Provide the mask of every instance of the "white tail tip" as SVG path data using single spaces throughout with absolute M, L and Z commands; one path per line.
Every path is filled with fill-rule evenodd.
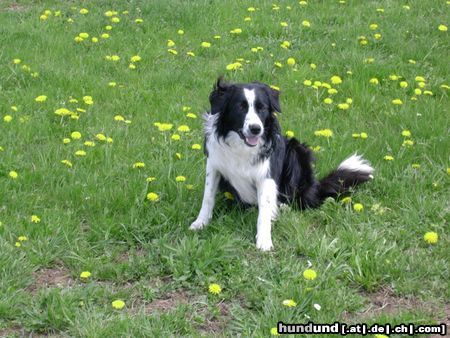
M 338 170 L 347 170 L 355 172 L 363 172 L 369 175 L 373 178 L 373 175 L 374 169 L 367 160 L 361 157 L 363 156 L 355 154 L 346 159 L 339 165 Z

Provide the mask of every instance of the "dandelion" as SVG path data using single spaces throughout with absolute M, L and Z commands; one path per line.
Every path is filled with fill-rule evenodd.
M 248 7 L 247 10 L 249 12 L 255 12 L 256 8 L 255 10 L 255 7 Z
M 202 42 L 201 45 L 203 48 L 210 48 L 211 47 L 211 43 L 209 42 Z
M 285 134 L 285 135 L 287 138 L 291 138 L 294 137 L 294 132 L 290 130 L 287 130 Z
M 80 9 L 79 13 L 84 15 L 89 13 L 88 9 L 84 8 L 83 8 L 81 9 Z
M 333 103 L 333 100 L 330 98 L 326 98 L 322 101 L 326 104 L 328 104 L 328 105 Z
M 393 101 L 392 99 L 392 104 L 397 105 L 402 105 L 403 103 L 401 99 L 394 99 Z
M 369 28 L 372 30 L 376 30 L 378 28 L 378 24 L 374 23 L 373 23 L 369 25 Z
M 175 141 L 179 141 L 181 138 L 182 137 L 178 134 L 173 134 L 171 137 L 172 140 Z
M 384 155 L 384 160 L 389 161 L 393 161 L 394 159 L 394 157 L 390 155 L 386 155 L 385 157 Z
M 415 88 L 414 90 L 414 94 L 418 96 L 422 95 L 422 90 L 419 88 Z
M 287 64 L 290 66 L 294 66 L 296 64 L 296 60 L 295 59 L 291 57 L 292 58 L 288 58 L 287 60 Z
M 95 102 L 93 102 L 93 98 L 90 96 L 83 96 L 83 100 L 85 104 L 90 105 L 91 105 Z
M 230 34 L 238 35 L 242 33 L 242 29 L 240 28 L 236 28 L 232 30 L 231 29 Z
M 98 38 L 96 37 L 92 37 L 91 41 L 94 43 L 97 43 L 98 42 Z
M 411 167 L 414 169 L 420 169 L 421 165 L 420 167 L 420 164 L 416 163 L 413 163 L 412 165 L 411 163 Z
M 270 334 L 274 336 L 279 336 L 280 334 L 279 335 L 277 327 L 272 327 L 270 331 Z
M 21 63 L 22 61 L 22 60 L 18 58 L 14 58 L 16 59 L 13 59 L 13 63 L 16 64 L 16 65 Z
M 399 84 L 401 88 L 407 88 L 408 87 L 408 83 L 405 81 L 401 81 Z
M 22 235 L 23 236 L 19 236 L 18 239 L 19 242 L 27 241 L 29 239 L 27 237 Z
M 438 26 L 438 30 L 443 32 L 447 32 L 448 28 L 446 25 L 441 24 Z
M 329 93 L 327 94 L 333 95 L 338 93 L 338 91 L 334 88 L 330 88 L 327 92 Z
M 239 62 L 233 62 L 235 63 L 228 64 L 226 67 L 226 69 L 230 71 L 235 70 L 242 69 L 242 64 Z
M 182 35 L 184 35 L 185 31 L 184 33 L 184 30 L 180 29 L 177 31 L 177 34 Z
M 322 129 L 324 130 L 319 130 L 314 132 L 315 137 L 316 136 L 329 138 L 333 136 L 333 133 L 331 129 Z
M 115 309 L 120 310 L 125 306 L 125 302 L 121 300 L 116 300 L 112 302 L 112 307 Z
M 227 191 L 225 192 L 224 193 L 224 197 L 228 200 L 234 200 L 234 197 L 232 193 Z
M 352 200 L 351 197 L 348 196 L 343 198 L 342 197 L 341 202 L 343 204 L 350 204 Z
M 403 130 L 401 134 L 403 137 L 411 137 L 412 134 L 411 133 L 409 130 Z
M 100 37 L 103 39 L 107 39 L 111 36 L 107 33 L 102 33 Z
M 382 35 L 380 33 L 376 33 L 375 35 L 374 33 L 374 38 L 378 40 L 382 38 Z
M 114 17 L 109 20 L 113 23 L 119 23 L 120 22 L 120 18 L 116 17 Z
M 312 81 L 310 80 L 304 80 L 303 84 L 306 86 L 311 86 L 312 85 Z
M 286 306 L 287 307 L 293 307 L 297 306 L 297 304 L 294 300 L 290 299 L 287 299 L 282 301 L 282 305 Z
M 288 27 L 288 23 L 286 22 L 280 22 L 280 26 L 283 27 Z
M 311 269 L 305 269 L 303 273 L 303 277 L 307 280 L 313 280 L 317 278 L 317 272 L 315 270 Z
M 63 138 L 63 144 L 67 144 L 71 142 L 71 139 L 69 138 Z
M 363 139 L 367 139 L 368 138 L 368 134 L 364 132 L 361 132 L 360 137 Z
M 19 175 L 18 174 L 16 171 L 10 171 L 9 174 L 8 174 L 11 179 L 17 179 Z
M 82 273 L 81 271 L 80 278 L 85 279 L 89 278 L 91 276 L 91 272 L 87 271 L 83 271 Z
M 80 32 L 78 36 L 82 38 L 83 39 L 87 39 L 89 36 L 89 34 L 84 32 L 81 33 Z
M 66 160 L 62 160 L 61 163 L 69 167 L 70 168 L 73 166 L 71 162 L 70 161 L 65 159 Z
M 45 95 L 40 95 L 36 97 L 35 100 L 37 102 L 45 102 L 47 100 L 47 96 Z
M 191 51 L 189 51 L 186 53 L 188 56 L 195 57 L 195 53 Z
M 177 55 L 178 55 L 178 52 L 174 49 L 169 49 L 167 50 L 170 54 Z
M 274 65 L 279 68 L 282 68 L 283 67 L 282 63 L 281 63 L 277 61 L 278 62 L 274 62 Z
M 101 133 L 99 133 L 95 135 L 95 138 L 100 141 L 106 141 L 106 139 L 107 139 L 105 135 Z
M 149 183 L 156 181 L 156 177 L 155 177 L 150 176 L 146 178 L 146 182 L 150 182 Z
M 179 126 L 177 130 L 180 132 L 189 132 L 190 130 L 189 126 L 185 125 L 180 125 L 182 126 Z
M 410 147 L 414 145 L 414 141 L 408 139 L 408 140 L 403 141 L 402 146 L 406 147 Z
M 197 115 L 193 113 L 190 113 L 186 114 L 186 117 L 194 119 L 198 118 L 197 117 Z
M 209 285 L 208 290 L 211 294 L 216 295 L 220 294 L 222 290 L 221 286 L 220 285 L 216 283 L 213 283 Z
M 138 55 L 134 55 L 136 56 L 133 56 L 130 58 L 131 62 L 135 62 L 133 63 L 141 61 L 141 57 Z
M 76 131 L 75 131 L 71 133 L 71 138 L 75 140 L 78 139 L 80 139 L 82 136 L 80 132 Z
M 32 223 L 38 223 L 42 220 L 36 215 L 32 215 L 30 218 Z
M 359 203 L 355 203 L 353 206 L 353 210 L 357 212 L 362 212 L 364 208 L 363 204 Z
M 425 241 L 429 244 L 436 244 L 438 241 L 438 234 L 435 232 L 426 232 L 423 237 Z
M 302 26 L 306 27 L 310 27 L 311 25 L 309 21 L 307 20 L 303 20 L 302 22 Z
M 3 117 L 3 121 L 7 123 L 11 122 L 13 119 L 14 118 L 10 115 L 6 115 Z
M 193 150 L 201 150 L 202 148 L 200 144 L 193 144 L 192 147 Z
M 145 163 L 141 162 L 135 162 L 132 167 L 135 169 L 140 169 L 145 167 Z
M 75 152 L 75 155 L 78 156 L 83 157 L 81 156 L 86 156 L 86 152 L 83 150 L 79 150 Z
M 186 177 L 184 176 L 180 176 L 182 175 L 178 176 L 175 178 L 176 183 L 177 182 L 184 182 L 186 181 Z
M 346 110 L 349 109 L 350 105 L 347 103 L 340 103 L 339 105 L 338 103 L 338 108 L 342 110 Z
M 139 18 L 137 18 L 136 20 L 135 18 L 135 23 L 139 24 L 143 23 L 143 19 Z
M 341 77 L 340 77 L 336 75 L 334 76 L 332 76 L 331 79 L 331 83 L 335 85 L 343 83 L 342 82 L 342 81 Z
M 285 49 L 287 49 L 291 47 L 291 43 L 288 41 L 283 41 L 280 46 Z
M 148 201 L 154 202 L 159 201 L 159 195 L 153 192 L 149 192 L 151 193 L 148 193 L 146 197 Z

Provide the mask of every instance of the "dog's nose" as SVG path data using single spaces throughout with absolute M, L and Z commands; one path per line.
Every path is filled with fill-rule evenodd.
M 258 124 L 252 124 L 249 126 L 250 132 L 254 135 L 258 135 L 261 131 L 261 126 Z

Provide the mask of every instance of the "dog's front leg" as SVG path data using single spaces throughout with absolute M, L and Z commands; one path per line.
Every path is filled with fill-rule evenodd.
M 271 236 L 271 226 L 272 220 L 274 220 L 277 214 L 277 196 L 278 192 L 276 182 L 272 179 L 264 179 L 257 188 L 258 196 L 258 206 L 259 212 L 257 226 L 256 244 L 257 248 L 263 251 L 268 251 L 273 248 Z
M 215 202 L 215 195 L 216 195 L 220 179 L 220 175 L 218 171 L 212 167 L 209 161 L 207 159 L 206 170 L 206 174 L 204 192 L 202 204 L 201 209 L 197 218 L 191 225 L 190 228 L 192 230 L 197 230 L 201 229 L 208 224 L 211 218 Z

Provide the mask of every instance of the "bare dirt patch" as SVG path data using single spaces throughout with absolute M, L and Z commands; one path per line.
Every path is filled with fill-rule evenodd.
M 149 303 L 145 305 L 145 313 L 150 314 L 156 312 L 166 312 L 175 309 L 178 305 L 183 304 L 189 304 L 189 298 L 187 293 L 183 291 L 179 291 L 177 292 L 173 292 L 166 295 L 162 298 L 156 299 Z
M 63 267 L 53 267 L 51 268 L 45 268 L 37 270 L 33 274 L 34 280 L 32 284 L 26 289 L 33 293 L 37 293 L 41 289 L 45 288 L 58 287 L 69 287 L 75 284 L 75 280 L 71 279 L 69 271 Z

